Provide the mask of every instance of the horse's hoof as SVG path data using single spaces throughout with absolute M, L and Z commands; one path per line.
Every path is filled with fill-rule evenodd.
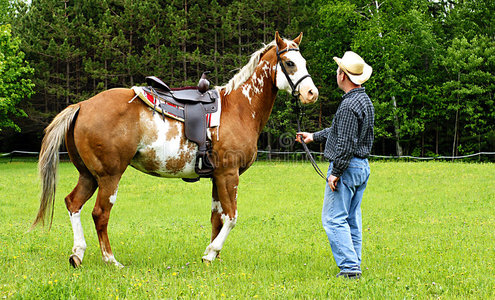
M 203 264 L 207 266 L 210 266 L 212 263 L 213 262 L 209 260 L 204 257 L 202 259 Z
M 116 268 L 121 269 L 125 267 L 120 263 L 112 256 L 111 258 L 103 258 L 103 261 L 106 263 L 110 265 L 114 265 Z
M 81 261 L 77 255 L 73 254 L 72 254 L 69 259 L 69 263 L 70 263 L 72 267 L 76 268 L 80 266 L 82 262 Z

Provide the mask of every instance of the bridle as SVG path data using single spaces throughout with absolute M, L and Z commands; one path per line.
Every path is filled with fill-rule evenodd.
M 290 78 L 288 73 L 281 59 L 280 55 L 286 52 L 291 51 L 300 51 L 299 48 L 287 48 L 283 50 L 279 51 L 278 46 L 276 47 L 277 65 L 280 63 L 281 69 L 285 76 L 292 90 L 291 94 L 298 110 L 297 127 L 298 132 L 302 132 L 300 124 L 302 119 L 302 109 L 298 100 L 300 94 L 297 88 L 302 81 L 307 78 L 311 78 L 311 74 L 307 74 L 303 76 L 294 84 Z M 302 137 L 300 137 L 301 143 L 305 151 L 307 156 L 311 163 L 317 174 L 321 177 L 328 183 L 328 179 L 318 166 L 311 153 L 308 147 L 304 141 Z
M 311 78 L 311 74 L 307 74 L 303 76 L 294 84 L 290 78 L 288 73 L 283 63 L 282 62 L 281 57 L 280 55 L 286 52 L 291 51 L 300 51 L 299 48 L 287 48 L 283 50 L 279 51 L 278 46 L 276 48 L 277 62 L 277 66 L 280 62 L 281 69 L 285 76 L 292 90 L 292 95 L 295 99 L 299 96 L 299 92 L 297 89 L 298 85 L 306 78 Z

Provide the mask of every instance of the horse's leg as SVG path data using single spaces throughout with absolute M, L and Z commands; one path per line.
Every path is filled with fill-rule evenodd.
M 75 268 L 82 264 L 84 253 L 86 249 L 86 244 L 80 217 L 82 208 L 87 201 L 94 193 L 98 185 L 95 179 L 82 160 L 74 142 L 73 125 L 71 129 L 67 132 L 66 145 L 71 160 L 79 172 L 79 177 L 77 185 L 69 195 L 65 199 L 65 203 L 68 210 L 72 226 L 74 239 L 74 244 L 72 250 L 73 253 L 69 259 L 70 264 Z
M 236 224 L 237 218 L 237 189 L 239 178 L 238 170 L 229 170 L 229 171 L 215 176 L 213 183 L 214 184 L 213 191 L 211 223 L 212 223 L 212 233 L 211 242 L 206 249 L 202 260 L 211 262 L 216 258 L 223 246 L 230 232 Z
M 211 219 L 212 229 L 210 242 L 212 242 L 218 235 L 222 227 L 222 223 L 221 216 L 223 211 L 218 193 L 217 187 L 214 179 L 213 178 L 212 185 L 212 198 Z M 218 255 L 216 256 L 219 256 L 219 252 Z
M 123 267 L 114 257 L 110 244 L 107 232 L 107 227 L 111 209 L 116 200 L 118 188 L 118 184 L 122 175 L 118 175 L 100 177 L 98 180 L 99 189 L 95 205 L 92 214 L 100 245 L 103 260 L 108 263 L 111 263 L 119 267 Z
M 97 187 L 96 179 L 88 172 L 82 172 L 80 174 L 78 182 L 76 186 L 73 190 L 65 199 L 66 206 L 68 210 L 72 226 L 74 238 L 74 242 L 72 250 L 73 253 L 69 259 L 70 264 L 75 268 L 79 266 L 82 262 L 85 250 L 87 249 L 80 217 L 81 210 L 86 201 L 93 195 Z

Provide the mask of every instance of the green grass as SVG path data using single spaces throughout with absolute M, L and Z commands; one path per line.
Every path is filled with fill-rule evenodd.
M 130 168 L 125 174 L 120 185 L 118 198 L 110 218 L 109 235 L 116 259 L 127 267 L 118 269 L 102 261 L 91 213 L 95 198 L 90 199 L 82 211 L 82 221 L 88 246 L 82 267 L 76 270 L 67 263 L 72 247 L 72 230 L 63 199 L 71 191 L 77 180 L 77 172 L 70 163 L 61 163 L 59 171 L 59 183 L 52 231 L 40 229 L 27 233 L 37 211 L 39 190 L 35 163 L 31 162 L 0 163 L 0 298 L 88 299 L 189 298 L 403 298 L 494 298 L 495 226 L 495 164 L 375 162 L 371 164 L 372 174 L 363 202 L 363 278 L 357 282 L 334 278 L 338 271 L 320 221 L 324 184 L 307 163 L 278 163 L 258 162 L 241 177 L 239 186 L 238 221 L 222 250 L 221 259 L 208 266 L 201 263 L 201 257 L 210 237 L 211 184 L 209 180 L 188 184 L 176 179 L 162 179 L 149 176 Z

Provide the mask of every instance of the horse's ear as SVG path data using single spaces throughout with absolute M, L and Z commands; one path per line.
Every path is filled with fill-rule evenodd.
M 297 45 L 299 45 L 302 39 L 303 35 L 302 31 L 300 34 L 300 35 L 293 40 Z
M 277 30 L 275 33 L 275 40 L 277 45 L 279 49 L 283 49 L 286 48 L 287 45 L 286 44 L 280 36 Z

